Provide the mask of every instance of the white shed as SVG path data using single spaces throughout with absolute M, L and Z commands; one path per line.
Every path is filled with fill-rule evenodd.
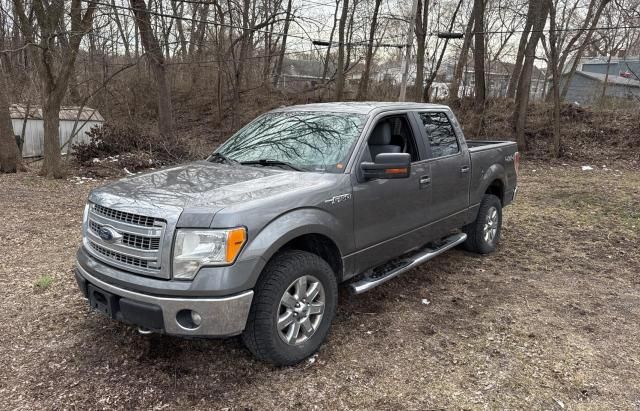
M 41 106 L 30 106 L 27 114 L 27 105 L 14 104 L 9 107 L 15 136 L 22 136 L 23 142 L 22 157 L 35 157 L 42 156 L 44 152 L 44 126 Z M 88 142 L 89 138 L 86 133 L 93 127 L 101 127 L 105 120 L 97 110 L 87 107 L 62 107 L 60 111 L 59 138 L 62 152 L 67 154 L 72 144 L 80 142 Z

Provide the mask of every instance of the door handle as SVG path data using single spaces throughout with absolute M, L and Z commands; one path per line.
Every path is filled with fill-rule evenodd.
M 419 182 L 420 183 L 420 187 L 423 187 L 427 185 L 431 184 L 431 180 L 430 176 L 421 176 Z
M 470 167 L 468 166 L 463 166 L 462 168 L 461 166 L 460 172 L 464 174 L 464 173 L 468 173 L 470 171 Z

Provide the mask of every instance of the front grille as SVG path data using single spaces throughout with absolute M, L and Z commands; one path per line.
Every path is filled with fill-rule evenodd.
M 94 204 L 93 209 L 94 212 L 105 217 L 130 224 L 150 227 L 154 226 L 156 221 L 162 221 L 153 217 L 149 217 L 120 211 L 109 208 L 96 204 Z
M 125 233 L 120 233 L 124 236 L 121 241 L 123 245 L 135 248 L 146 250 L 158 250 L 160 243 L 160 237 L 149 237 L 123 232 Z M 90 229 L 97 235 L 99 235 L 100 229 L 103 226 L 90 219 L 89 224 Z
M 148 261 L 122 254 L 121 254 L 98 245 L 91 241 L 89 243 L 94 250 L 104 256 L 122 263 L 130 265 L 141 268 L 148 268 Z
M 159 250 L 160 239 L 156 237 L 156 238 L 145 237 L 126 233 L 123 233 L 122 243 L 128 246 L 148 250 Z
M 122 269 L 133 273 L 166 279 L 170 279 L 170 269 L 162 265 L 163 257 L 163 240 L 167 224 L 165 219 L 121 211 L 93 203 L 89 207 L 85 236 L 85 247 L 95 258 Z M 100 237 L 100 231 L 103 227 L 107 227 L 120 234 L 117 238 L 106 241 Z

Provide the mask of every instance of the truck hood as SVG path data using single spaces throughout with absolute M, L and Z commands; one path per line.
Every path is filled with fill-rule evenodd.
M 160 209 L 180 211 L 184 209 L 205 208 L 212 212 L 230 205 L 267 198 L 279 194 L 309 187 L 320 180 L 317 173 L 303 173 L 268 167 L 257 167 L 221 164 L 204 161 L 199 161 L 126 178 L 93 190 L 90 196 L 90 200 L 106 206 L 120 209 L 124 211 L 134 209 L 151 211 Z

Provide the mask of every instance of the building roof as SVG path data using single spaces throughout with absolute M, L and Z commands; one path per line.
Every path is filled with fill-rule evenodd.
M 313 60 L 291 59 L 285 58 L 283 62 L 283 74 L 303 78 L 321 78 L 324 70 L 324 65 L 321 61 Z M 327 73 L 329 76 L 335 69 L 333 63 L 329 63 Z
M 576 75 L 577 74 L 599 81 L 604 83 L 606 78 L 607 83 L 635 87 L 640 87 L 640 81 L 635 79 L 609 74 L 607 78 L 607 74 L 582 71 L 576 71 Z M 564 76 L 568 73 L 563 73 Z
M 81 108 L 76 106 L 63 106 L 60 110 L 59 119 L 65 121 L 76 121 L 77 118 L 80 121 L 85 121 L 87 120 L 101 122 L 105 121 L 101 114 L 95 109 L 88 107 Z M 11 119 L 23 119 L 25 118 L 39 120 L 43 119 L 42 109 L 41 106 L 35 105 L 30 105 L 28 116 L 27 113 L 27 106 L 23 104 L 13 104 L 9 107 Z
M 399 102 L 336 102 L 334 103 L 317 103 L 313 104 L 297 105 L 279 108 L 274 110 L 280 112 L 312 111 L 317 112 L 339 112 L 359 114 L 369 114 L 375 110 L 381 111 L 390 110 L 432 109 L 447 109 L 447 106 L 435 104 L 425 103 Z

